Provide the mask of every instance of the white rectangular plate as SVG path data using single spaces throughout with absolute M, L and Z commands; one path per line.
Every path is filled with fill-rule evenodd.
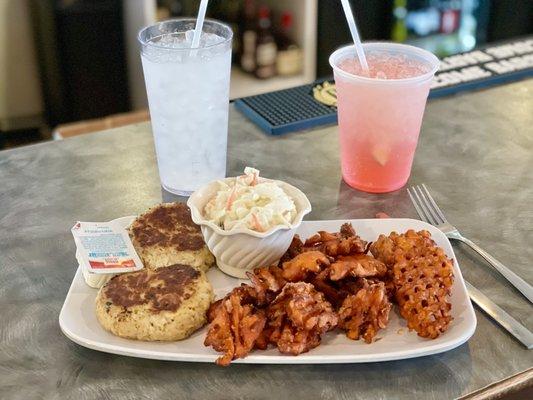
M 296 356 L 281 355 L 275 347 L 264 351 L 252 351 L 246 358 L 233 361 L 238 363 L 283 364 L 349 363 L 372 362 L 404 359 L 440 353 L 454 348 L 466 342 L 474 333 L 476 326 L 476 317 L 469 299 L 457 260 L 449 241 L 440 230 L 424 222 L 410 219 L 364 219 L 354 220 L 304 221 L 297 232 L 303 240 L 319 230 L 337 232 L 343 222 L 351 222 L 359 236 L 368 241 L 375 241 L 379 234 L 388 234 L 392 231 L 403 232 L 409 229 L 430 231 L 434 240 L 454 261 L 455 280 L 452 290 L 451 299 L 453 320 L 448 330 L 435 340 L 423 339 L 407 329 L 405 321 L 399 317 L 396 306 L 391 312 L 388 327 L 378 333 L 378 340 L 370 345 L 361 340 L 357 341 L 350 340 L 339 330 L 325 334 L 321 345 L 307 353 Z M 213 362 L 220 354 L 203 345 L 206 332 L 206 328 L 201 329 L 185 340 L 174 342 L 146 342 L 123 339 L 107 332 L 99 324 L 95 315 L 94 304 L 97 290 L 85 285 L 81 270 L 78 268 L 59 317 L 59 324 L 64 334 L 78 344 L 98 351 L 143 358 L 180 361 L 205 362 Z M 208 273 L 208 277 L 213 286 L 217 298 L 221 297 L 243 281 L 230 277 L 214 267 Z M 129 224 L 130 218 L 120 218 Z

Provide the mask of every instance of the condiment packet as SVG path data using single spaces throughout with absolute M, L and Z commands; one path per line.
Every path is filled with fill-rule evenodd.
M 96 274 L 109 274 L 130 272 L 142 269 L 143 265 L 132 244 L 126 229 L 114 222 L 79 222 L 79 220 L 71 230 L 77 247 L 77 257 L 80 264 L 85 271 Z
M 87 285 L 93 288 L 99 289 L 107 283 L 110 279 L 117 274 L 111 273 L 92 273 L 87 270 L 87 267 L 83 261 L 82 261 L 78 250 L 76 250 L 76 258 L 79 264 L 82 274 Z

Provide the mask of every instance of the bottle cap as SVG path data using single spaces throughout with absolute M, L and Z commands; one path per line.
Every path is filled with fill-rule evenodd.
M 287 11 L 283 13 L 281 17 L 281 26 L 286 29 L 287 29 L 291 27 L 293 23 L 293 14 Z
M 259 14 L 258 12 L 259 19 L 269 19 L 270 17 L 270 10 L 267 6 L 263 5 L 259 8 Z

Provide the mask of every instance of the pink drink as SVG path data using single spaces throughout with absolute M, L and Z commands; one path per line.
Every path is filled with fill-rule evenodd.
M 369 67 L 368 75 L 362 70 L 356 58 L 353 46 L 342 48 L 333 53 L 330 59 L 334 72 L 337 92 L 342 174 L 346 183 L 353 187 L 364 191 L 377 193 L 394 191 L 404 186 L 409 177 L 423 115 L 432 77 L 438 66 L 438 59 L 432 54 L 420 49 L 410 46 L 388 43 L 370 43 L 364 45 Z

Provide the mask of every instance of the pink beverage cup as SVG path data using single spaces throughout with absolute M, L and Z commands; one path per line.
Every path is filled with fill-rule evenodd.
M 382 79 L 366 77 L 345 71 L 340 66 L 347 68 L 347 60 L 357 60 L 354 46 L 346 46 L 335 51 L 330 57 L 329 62 L 333 69 L 336 86 L 342 175 L 345 182 L 352 187 L 366 192 L 381 193 L 394 191 L 404 186 L 409 178 L 427 98 L 433 76 L 439 66 L 439 59 L 429 52 L 412 46 L 393 43 L 364 43 L 363 47 L 369 59 L 369 65 L 372 70 L 372 59 L 382 57 L 402 60 L 415 66 L 412 74 L 405 78 L 394 79 L 394 73 L 390 72 L 391 76 Z M 384 74 L 389 73 L 385 60 L 383 66 Z M 390 70 L 397 66 L 389 63 Z

